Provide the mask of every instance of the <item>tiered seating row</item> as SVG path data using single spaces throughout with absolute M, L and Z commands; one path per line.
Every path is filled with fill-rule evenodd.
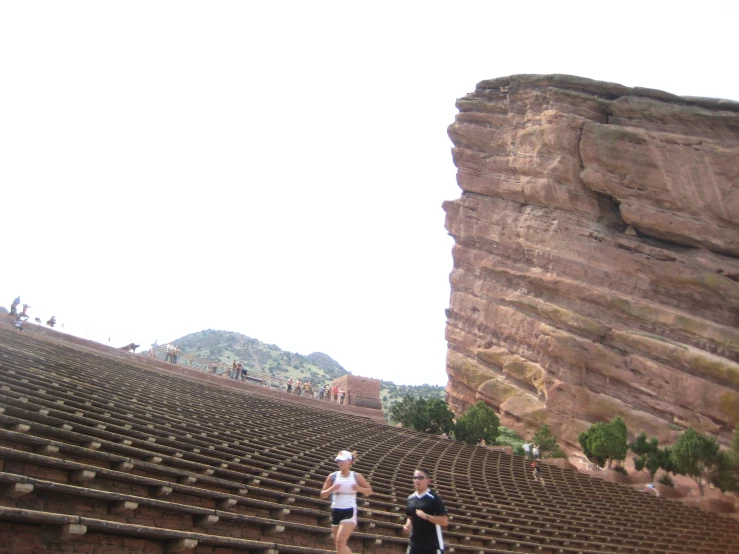
M 317 496 L 325 476 L 336 468 L 331 459 L 338 449 L 351 448 L 361 452 L 356 469 L 364 473 L 377 493 L 361 503 L 359 526 L 350 545 L 355 552 L 401 552 L 407 543 L 401 532 L 405 498 L 412 490 L 410 475 L 418 466 L 431 470 L 453 520 L 446 534 L 448 550 L 494 554 L 511 550 L 545 552 L 739 552 L 739 527 L 733 520 L 716 520 L 697 510 L 557 468 L 544 468 L 545 486 L 532 481 L 524 459 L 381 425 L 357 416 L 329 412 L 263 397 L 256 393 L 179 378 L 64 344 L 0 328 L 0 508 L 0 539 L 17 540 L 19 525 L 26 531 L 45 525 L 55 530 L 43 536 L 54 544 L 90 544 L 91 552 L 105 537 L 122 541 L 121 553 L 158 546 L 162 551 L 229 552 L 249 551 L 320 552 L 330 548 L 327 503 Z

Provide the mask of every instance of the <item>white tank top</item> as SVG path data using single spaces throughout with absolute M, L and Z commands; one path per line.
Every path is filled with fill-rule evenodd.
M 351 471 L 348 477 L 342 477 L 341 472 L 339 471 L 334 473 L 334 484 L 339 484 L 340 488 L 333 493 L 331 509 L 340 509 L 355 508 L 357 504 L 356 500 L 357 492 L 351 487 L 357 483 L 354 471 Z

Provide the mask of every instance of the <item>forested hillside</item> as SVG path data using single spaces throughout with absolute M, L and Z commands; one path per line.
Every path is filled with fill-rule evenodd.
M 349 373 L 344 367 L 325 353 L 317 352 L 304 355 L 283 350 L 276 345 L 264 343 L 258 340 L 236 332 L 217 330 L 203 330 L 171 341 L 180 346 L 182 352 L 231 365 L 233 361 L 241 361 L 250 373 L 266 373 L 275 377 L 308 380 L 318 385 L 327 384 L 337 377 Z M 424 384 L 415 386 L 399 385 L 389 381 L 382 381 L 380 394 L 384 413 L 387 420 L 390 407 L 408 394 L 423 398 L 444 398 L 444 387 Z
M 386 420 L 392 423 L 389 413 L 390 408 L 396 403 L 404 398 L 406 394 L 416 397 L 425 399 L 438 398 L 445 399 L 445 387 L 425 384 L 409 386 L 407 385 L 397 385 L 389 381 L 382 381 L 381 394 L 381 399 Z
M 263 373 L 282 378 L 296 378 L 307 379 L 316 384 L 326 383 L 348 372 L 337 362 L 325 354 L 316 352 L 307 356 L 283 350 L 276 345 L 263 343 L 257 339 L 235 332 L 216 330 L 206 330 L 184 336 L 174 341 L 184 353 L 230 364 L 234 361 L 239 361 L 252 373 Z

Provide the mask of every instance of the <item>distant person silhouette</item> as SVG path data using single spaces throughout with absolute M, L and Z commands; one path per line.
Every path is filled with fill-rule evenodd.
M 23 308 L 21 312 L 18 316 L 19 317 L 23 319 L 23 321 L 27 321 L 29 317 L 27 313 L 27 311 L 31 306 L 27 304 L 23 304 Z
M 539 481 L 544 485 L 544 481 L 541 475 L 541 471 L 539 466 L 537 462 L 535 460 L 532 464 L 534 480 Z
M 659 492 L 655 486 L 651 483 L 648 483 L 644 488 L 639 491 L 648 493 L 653 492 L 655 493 L 657 497 L 660 497 Z
M 525 458 L 528 459 L 531 453 L 531 443 L 526 442 L 522 446 L 522 447 L 524 451 Z

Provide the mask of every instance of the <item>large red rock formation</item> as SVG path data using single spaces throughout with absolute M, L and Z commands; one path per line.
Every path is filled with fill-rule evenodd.
M 566 444 L 577 445 L 577 434 L 594 422 L 622 415 L 632 433 L 643 431 L 670 441 L 679 429 L 691 426 L 727 442 L 739 416 L 739 102 L 675 96 L 667 93 L 560 75 L 520 75 L 480 82 L 474 92 L 457 101 L 459 113 L 449 129 L 462 197 L 444 204 L 447 230 L 454 237 L 452 291 L 446 332 L 448 345 L 448 400 L 457 414 L 481 399 L 500 410 L 503 424 L 528 434 L 546 421 Z

